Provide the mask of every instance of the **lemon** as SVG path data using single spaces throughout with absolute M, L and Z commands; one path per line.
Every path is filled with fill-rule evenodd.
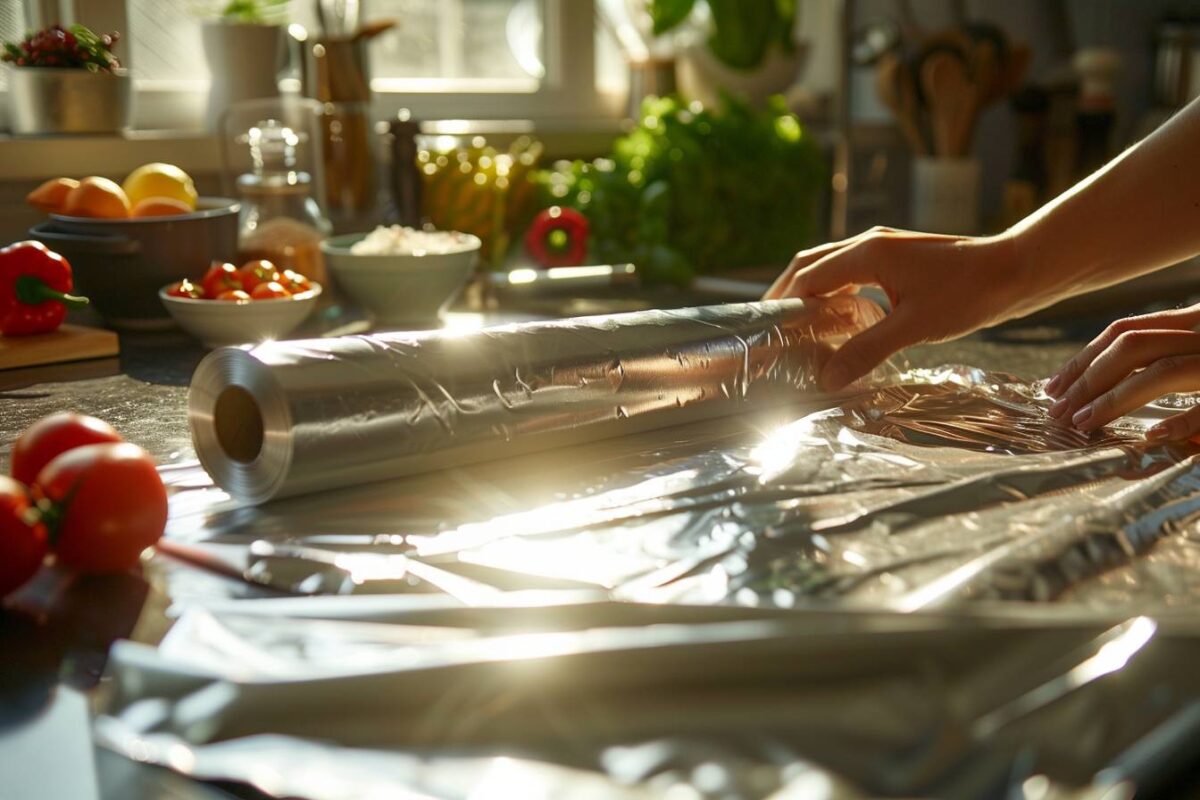
M 190 209 L 195 209 L 197 202 L 197 194 L 192 178 L 178 166 L 162 163 L 148 163 L 136 169 L 126 177 L 122 185 L 131 205 L 135 205 L 146 198 L 155 197 L 173 199 L 183 203 Z

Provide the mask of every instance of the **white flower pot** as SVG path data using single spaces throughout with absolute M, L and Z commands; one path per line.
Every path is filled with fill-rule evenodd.
M 778 46 L 770 47 L 762 64 L 753 70 L 740 70 L 727 66 L 714 56 L 705 42 L 696 42 L 682 47 L 677 56 L 677 78 L 680 91 L 683 96 L 710 106 L 718 104 L 722 90 L 747 101 L 752 105 L 760 107 L 773 95 L 784 93 L 798 81 L 807 55 L 807 47 L 798 42 L 792 52 L 785 52 Z
M 249 24 L 210 20 L 203 23 L 201 32 L 204 50 L 211 78 L 206 119 L 214 129 L 221 113 L 233 104 L 247 100 L 275 97 L 279 95 L 278 77 L 284 54 L 284 28 L 278 25 Z

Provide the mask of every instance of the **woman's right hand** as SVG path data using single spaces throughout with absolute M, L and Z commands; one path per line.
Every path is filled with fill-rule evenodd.
M 946 341 L 1041 307 L 1043 275 L 1031 274 L 1019 257 L 1017 243 L 1011 235 L 982 238 L 943 235 L 876 228 L 855 237 L 800 252 L 767 292 L 763 299 L 819 296 L 855 290 L 864 285 L 880 286 L 890 298 L 892 312 L 880 322 L 849 340 L 825 365 L 819 382 L 828 390 L 837 390 L 863 375 L 891 355 L 911 345 Z

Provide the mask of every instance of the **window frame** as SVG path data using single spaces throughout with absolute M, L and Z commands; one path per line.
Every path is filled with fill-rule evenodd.
M 570 118 L 586 125 L 589 120 L 608 123 L 623 116 L 623 96 L 597 87 L 595 63 L 596 8 L 593 0 L 539 0 L 542 9 L 545 76 L 536 83 L 516 80 L 372 78 L 376 118 L 389 119 L 405 108 L 416 118 L 430 120 L 461 119 L 483 120 L 497 119 L 558 120 Z M 185 129 L 197 130 L 209 127 L 205 115 L 207 96 L 206 81 L 138 79 L 136 59 L 131 58 L 127 39 L 118 44 L 117 54 L 134 74 L 135 130 Z M 40 27 L 39 21 L 54 16 L 101 30 L 129 31 L 127 0 L 23 0 L 31 25 Z

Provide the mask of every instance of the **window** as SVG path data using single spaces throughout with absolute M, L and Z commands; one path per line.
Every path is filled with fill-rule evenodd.
M 619 114 L 626 70 L 609 32 L 595 22 L 594 0 L 371 0 L 369 20 L 396 19 L 398 26 L 369 44 L 372 84 L 380 114 L 386 118 L 405 106 L 424 119 L 471 118 L 485 119 L 612 118 Z M 123 31 L 123 59 L 133 74 L 137 91 L 137 126 L 144 128 L 203 128 L 208 75 L 201 35 L 203 13 L 220 7 L 220 0 L 64 0 L 71 17 L 96 29 Z M 315 33 L 318 29 L 316 0 L 290 0 L 288 19 Z M 10 30 L 28 27 L 21 15 L 25 3 L 0 0 L 0 33 L 11 36 Z
M 27 27 L 23 4 L 18 2 L 0 3 L 0 41 L 15 41 L 23 36 Z M 0 68 L 0 89 L 5 87 L 7 79 L 6 70 Z

